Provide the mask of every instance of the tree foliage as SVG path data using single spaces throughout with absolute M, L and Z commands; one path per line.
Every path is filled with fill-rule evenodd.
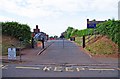
M 109 18 L 109 20 L 103 23 L 98 24 L 96 30 L 97 28 L 97 31 L 99 34 L 106 35 L 113 41 L 116 43 L 119 43 L 120 42 L 119 38 L 120 40 L 120 21 L 119 20 L 117 21 L 113 20 L 115 19 L 111 20 Z
M 93 29 L 87 29 L 79 30 L 72 27 L 68 27 L 66 31 L 64 33 L 65 37 L 68 39 L 71 37 L 75 37 L 79 36 L 80 37 L 86 35 L 84 36 L 91 34 L 93 34 Z
M 111 20 L 110 18 L 109 20 L 99 24 L 97 24 L 96 29 L 96 33 L 99 34 L 103 35 L 107 35 L 111 40 L 119 45 L 120 45 L 120 20 L 117 20 L 117 21 L 113 19 Z M 75 36 L 82 37 L 80 36 L 85 36 L 94 34 L 94 29 L 87 29 L 79 30 L 72 27 L 68 27 L 66 31 L 64 33 L 65 37 L 68 39 L 71 37 Z
M 70 38 L 71 34 L 74 29 L 73 27 L 68 27 L 66 31 L 66 38 Z
M 1 22 L 2 30 L 2 34 L 5 35 L 14 37 L 27 43 L 28 42 L 29 42 L 31 38 L 31 34 L 30 27 L 26 24 L 21 24 L 17 22 Z

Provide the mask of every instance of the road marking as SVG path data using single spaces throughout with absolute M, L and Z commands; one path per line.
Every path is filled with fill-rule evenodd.
M 50 71 L 52 67 L 46 67 L 46 65 L 43 69 L 43 71 Z
M 111 71 L 120 70 L 120 68 L 91 68 L 77 67 L 61 67 L 63 66 L 58 67 L 54 66 L 56 67 L 47 66 L 41 67 L 37 67 L 23 66 L 18 66 L 14 68 L 19 69 L 32 69 L 46 71 L 62 71 L 60 72 L 65 71 L 71 72 L 78 71 L 82 71 L 80 70 L 84 71 L 83 70 L 96 71 Z M 7 67 L 5 66 L 3 67 L 1 67 L 5 69 Z
M 38 55 L 46 49 L 43 49 L 40 51 L 39 52 L 37 55 Z
M 101 68 L 91 68 L 88 70 L 107 70 L 105 71 L 110 70 L 114 70 L 116 69 L 111 69 L 103 68 L 105 69 Z
M 2 66 L 4 65 L 0 65 L 0 68 L 4 67 Z
M 8 65 L 0 65 L 0 68 L 4 69 L 8 69 L 7 68 Z
M 84 70 L 86 69 L 84 68 L 76 68 L 77 71 Z
M 117 68 L 117 70 L 120 70 L 120 68 Z
M 40 52 L 36 54 L 39 55 L 44 51 L 55 42 L 52 42 L 51 44 L 47 46 L 43 49 L 39 51 Z
M 69 71 L 72 72 L 74 71 L 73 67 L 66 67 L 65 70 L 69 72 Z
M 39 70 L 41 68 L 37 67 L 16 67 L 16 69 L 34 69 Z
M 62 72 L 63 70 L 63 68 L 59 66 L 60 67 L 55 67 L 54 71 L 57 71 Z

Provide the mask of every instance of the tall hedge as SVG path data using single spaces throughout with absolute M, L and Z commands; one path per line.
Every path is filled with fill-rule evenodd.
M 1 22 L 2 30 L 2 34 L 5 35 L 15 37 L 18 39 L 27 43 L 29 42 L 31 38 L 31 34 L 30 27 L 26 24 L 21 24 L 17 22 Z
M 112 19 L 113 20 L 109 19 L 108 21 L 98 24 L 97 25 L 96 30 L 97 34 L 106 35 L 114 42 L 120 46 L 120 20 L 116 20 Z M 94 34 L 94 29 L 85 29 L 81 30 L 75 29 L 72 27 L 67 27 L 69 28 L 65 31 L 66 35 L 65 33 L 66 36 L 64 37 L 70 38 L 72 36 L 79 36 L 80 37 L 84 35 Z
M 98 24 L 97 27 L 97 32 L 103 35 L 107 35 L 111 40 L 118 44 L 120 42 L 119 38 L 120 40 L 120 21 L 116 21 L 113 19 L 114 20 L 109 20 L 103 23 Z
M 93 34 L 94 30 L 95 29 L 87 29 L 79 30 L 72 27 L 68 27 L 66 31 L 63 33 L 65 33 L 65 37 L 68 39 L 71 37 L 76 36 L 81 37 L 85 35 L 86 36 L 90 34 Z

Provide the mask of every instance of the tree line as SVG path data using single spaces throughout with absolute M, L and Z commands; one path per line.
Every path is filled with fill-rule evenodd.
M 96 29 L 96 34 L 106 35 L 114 42 L 119 45 L 120 45 L 120 20 L 119 20 L 110 19 L 102 23 L 97 24 L 96 28 L 95 31 Z M 79 30 L 72 27 L 68 27 L 65 31 L 64 33 L 63 31 L 65 38 L 69 39 L 71 37 L 80 37 L 94 34 L 94 29 L 87 29 Z
M 21 24 L 17 22 L 1 22 L 0 25 L 2 28 L 2 34 L 8 36 L 14 37 L 21 41 L 24 41 L 25 43 L 29 43 L 31 38 L 31 34 L 30 27 L 26 24 Z

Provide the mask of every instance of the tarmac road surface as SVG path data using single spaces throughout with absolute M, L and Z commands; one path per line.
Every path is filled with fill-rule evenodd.
M 63 40 L 51 40 L 53 41 L 49 41 L 49 43 L 51 42 L 52 44 L 45 50 L 39 55 L 37 53 L 41 52 L 39 51 L 35 54 L 37 55 L 29 56 L 23 56 L 23 60 L 29 61 L 30 62 L 18 63 L 13 63 L 15 64 L 8 63 L 1 66 L 2 70 L 3 70 L 2 73 L 3 77 L 118 77 L 118 71 L 120 70 L 117 66 L 117 61 L 112 63 L 101 63 L 101 62 L 96 60 L 93 58 L 88 54 L 81 51 L 79 46 L 78 46 L 73 42 L 66 40 L 64 40 L 64 44 L 63 45 Z

